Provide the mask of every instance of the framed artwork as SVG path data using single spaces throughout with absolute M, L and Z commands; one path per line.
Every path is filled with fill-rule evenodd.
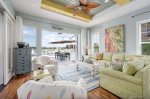
M 112 28 L 105 29 L 105 51 L 108 52 L 125 52 L 125 46 L 124 31 L 124 25 L 117 25 L 119 26 L 110 27 Z

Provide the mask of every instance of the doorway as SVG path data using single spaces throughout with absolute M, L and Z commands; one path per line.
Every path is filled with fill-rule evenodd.
M 41 43 L 42 41 L 41 51 L 41 55 L 47 55 L 58 60 L 64 61 L 65 60 L 76 60 L 77 56 L 77 42 L 76 44 L 77 40 L 76 39 L 77 35 L 75 34 L 69 33 L 57 32 L 53 32 L 46 30 L 42 30 L 42 39 Z
M 4 84 L 4 79 L 3 75 L 4 77 L 3 72 L 4 74 L 3 70 L 4 72 L 3 63 L 3 46 L 2 48 L 3 44 L 3 39 L 2 41 L 3 33 L 3 29 L 2 31 L 3 27 L 3 23 L 4 25 L 3 20 L 4 18 L 2 13 L 1 12 L 0 10 L 0 47 L 1 45 L 0 50 L 0 85 L 3 84 Z M 0 89 L 2 89 L 1 87 Z

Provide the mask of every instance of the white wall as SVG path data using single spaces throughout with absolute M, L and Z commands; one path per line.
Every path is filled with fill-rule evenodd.
M 15 16 L 15 10 L 12 5 L 10 0 L 3 0 L 5 4 L 8 8 L 8 9 L 13 16 Z
M 90 28 L 91 33 L 92 32 L 96 32 L 95 31 L 100 33 L 100 40 L 101 38 L 100 45 L 101 43 L 100 48 L 102 52 L 105 52 L 105 29 L 109 28 L 110 27 L 122 24 L 126 25 L 125 26 L 125 52 L 128 54 L 137 54 L 137 30 L 136 25 L 138 21 L 147 20 L 145 19 L 150 19 L 150 12 L 134 17 L 134 18 L 130 16 L 136 15 L 140 13 L 147 12 L 145 11 L 150 11 L 150 6 L 145 8 L 144 8 L 140 10 L 134 12 L 118 18 L 112 20 L 101 24 L 95 26 Z
M 3 49 L 2 45 L 3 47 L 2 43 L 2 39 L 3 35 L 2 37 L 3 30 L 2 32 L 3 27 L 2 29 L 3 25 L 3 17 L 1 13 L 0 14 L 0 84 L 3 84 L 3 59 L 2 55 L 3 57 L 2 52 L 2 47 Z
M 5 9 L 6 12 L 10 15 L 13 20 L 15 20 L 15 10 L 12 5 L 10 0 L 0 0 L 0 6 L 4 9 Z

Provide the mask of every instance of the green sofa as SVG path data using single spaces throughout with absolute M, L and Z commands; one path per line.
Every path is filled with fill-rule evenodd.
M 120 98 L 127 99 L 150 99 L 150 56 L 143 56 L 133 55 L 119 54 L 107 53 L 103 53 L 103 55 L 102 60 L 99 60 L 99 62 L 105 62 L 105 67 L 103 67 L 99 69 L 100 81 L 100 87 L 101 87 L 120 97 Z M 110 64 L 116 59 L 125 60 L 127 62 L 133 61 L 133 60 L 137 58 L 140 59 L 144 61 L 144 67 L 139 69 L 134 75 L 129 75 L 121 71 L 114 70 L 109 68 Z

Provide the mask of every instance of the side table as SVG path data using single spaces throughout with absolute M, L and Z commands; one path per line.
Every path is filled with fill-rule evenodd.
M 33 80 L 39 80 L 47 76 L 49 76 L 49 72 L 48 69 L 44 69 L 46 70 L 43 70 L 42 74 L 41 71 L 38 70 L 33 72 Z

